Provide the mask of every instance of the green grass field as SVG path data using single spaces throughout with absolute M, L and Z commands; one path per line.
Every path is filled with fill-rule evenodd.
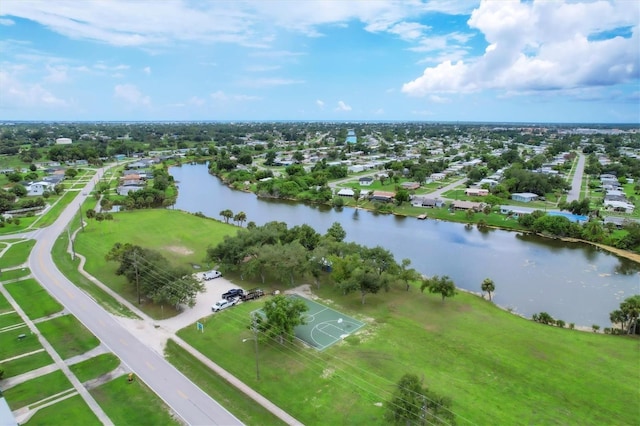
M 43 349 L 36 335 L 32 334 L 31 333 L 26 325 L 25 326 L 17 329 L 0 333 L 0 360 L 4 360 L 13 357 L 40 349 Z M 27 336 L 19 340 L 20 334 L 24 334 Z
M 170 362 L 204 391 L 217 401 L 244 423 L 250 425 L 285 425 L 282 421 L 234 387 L 195 358 L 170 339 L 165 350 L 165 355 Z
M 199 350 L 306 424 L 384 424 L 383 409 L 375 405 L 388 400 L 396 382 L 404 373 L 413 373 L 425 378 L 425 383 L 437 394 L 452 397 L 459 424 L 561 424 L 594 425 L 609 424 L 612 418 L 619 424 L 634 424 L 638 417 L 629 407 L 637 406 L 640 399 L 640 341 L 636 339 L 560 329 L 535 323 L 510 314 L 475 296 L 463 292 L 442 304 L 438 296 L 422 294 L 414 287 L 409 294 L 398 288 L 382 294 L 369 296 L 366 305 L 361 305 L 358 295 L 345 297 L 328 285 L 319 294 L 335 301 L 337 309 L 369 323 L 362 332 L 321 353 L 295 345 L 282 346 L 272 342 L 262 343 L 260 349 L 261 381 L 256 383 L 253 366 L 254 356 L 252 345 L 242 344 L 242 337 L 248 337 L 249 313 L 256 305 L 244 304 L 204 319 L 205 333 L 199 333 L 192 325 L 178 334 Z
M 53 347 L 62 359 L 67 359 L 84 353 L 98 346 L 100 341 L 88 330 L 72 315 L 64 315 L 36 324 L 36 326 L 41 333 Z
M 5 288 L 21 307 L 29 318 L 33 320 L 53 314 L 62 310 L 62 306 L 43 288 L 42 288 L 38 282 L 33 279 L 28 279 L 13 283 L 5 284 Z
M 73 387 L 62 371 L 58 370 L 51 373 L 37 377 L 17 385 L 4 391 L 4 396 L 11 409 L 13 410 L 33 404 L 43 399 Z
M 167 407 L 144 383 L 137 379 L 129 384 L 127 377 L 123 375 L 89 391 L 115 425 L 151 425 L 155 426 L 170 425 L 177 425 L 180 423 L 172 418 Z
M 120 364 L 120 360 L 113 353 L 104 353 L 81 362 L 70 366 L 70 370 L 74 373 L 80 382 L 83 382 L 94 379 L 115 369 Z
M 53 363 L 53 361 L 49 354 L 45 351 L 41 351 L 21 358 L 14 359 L 14 360 L 2 363 L 2 367 L 5 371 L 4 377 L 7 378 L 17 376 L 27 372 Z
M 24 240 L 18 243 L 14 243 L 2 256 L 0 260 L 0 269 L 4 269 L 8 267 L 12 267 L 21 265 L 27 262 L 31 250 L 35 244 L 35 240 Z
M 193 264 L 203 265 L 207 247 L 216 245 L 222 241 L 224 235 L 230 235 L 236 232 L 238 228 L 213 220 L 200 218 L 183 212 L 172 210 L 138 210 L 140 211 L 116 213 L 113 220 L 100 223 L 91 221 L 85 229 L 76 236 L 75 250 L 87 257 L 86 270 L 131 302 L 137 303 L 135 287 L 127 282 L 124 277 L 115 275 L 118 264 L 114 262 L 106 262 L 105 256 L 116 242 L 134 244 L 159 251 L 175 266 L 185 266 L 189 267 Z M 176 314 L 173 308 L 167 307 L 163 310 L 153 304 L 142 304 L 141 309 L 154 318 L 168 317 Z
M 97 426 L 102 424 L 85 402 L 80 395 L 76 395 L 67 399 L 58 402 L 50 406 L 42 408 L 32 416 L 26 424 L 29 426 L 76 425 L 88 426 L 95 425 Z
M 5 314 L 4 315 L 0 315 L 0 330 L 5 327 L 8 327 L 14 325 L 23 324 L 24 322 L 21 318 L 19 314 L 15 312 L 11 313 Z
M 0 294 L 0 313 L 11 311 L 13 310 L 12 306 L 4 296 L 5 295 Z
M 77 286 L 89 294 L 106 310 L 114 314 L 130 318 L 138 318 L 135 314 L 79 272 L 78 267 L 81 259 L 77 258 L 72 260 L 70 255 L 65 251 L 68 244 L 68 239 L 66 235 L 62 234 L 55 242 L 52 252 L 52 256 L 56 265 L 62 272 L 67 277 Z M 77 221 L 77 215 L 74 221 Z
M 23 268 L 15 269 L 2 271 L 0 278 L 0 280 L 5 281 L 9 281 L 14 280 L 28 276 L 31 272 L 29 268 L 25 267 Z

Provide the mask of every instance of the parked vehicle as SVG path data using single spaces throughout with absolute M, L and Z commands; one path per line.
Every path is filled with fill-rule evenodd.
M 222 275 L 221 271 L 213 270 L 211 271 L 206 272 L 203 274 L 203 278 L 206 280 L 210 280 L 221 277 Z
M 231 289 L 222 295 L 222 298 L 225 299 L 240 298 L 244 295 L 244 291 L 242 289 L 236 288 L 235 289 Z
M 242 301 L 246 301 L 256 299 L 264 295 L 264 291 L 262 289 L 258 288 L 254 288 L 247 291 L 247 292 L 240 296 L 240 297 Z
M 222 310 L 230 307 L 236 305 L 239 299 L 237 298 L 233 298 L 231 299 L 224 299 L 220 300 L 213 305 L 212 307 L 212 311 L 214 312 L 218 312 Z

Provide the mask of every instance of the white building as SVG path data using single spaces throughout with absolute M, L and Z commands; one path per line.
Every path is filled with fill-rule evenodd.
M 61 144 L 59 145 L 66 144 L 71 144 L 72 142 L 73 141 L 69 138 L 57 138 L 56 140 L 56 144 Z

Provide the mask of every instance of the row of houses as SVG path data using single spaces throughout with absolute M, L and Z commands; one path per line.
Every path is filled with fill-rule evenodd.
M 602 174 L 600 177 L 601 184 L 605 194 L 603 204 L 606 209 L 613 211 L 632 214 L 636 206 L 628 200 L 620 185 L 618 178 L 612 174 Z

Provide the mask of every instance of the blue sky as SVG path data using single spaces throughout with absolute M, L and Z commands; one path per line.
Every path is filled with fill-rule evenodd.
M 533 122 L 640 122 L 640 2 L 633 0 L 580 2 L 495 0 L 483 2 L 468 0 L 269 1 L 172 1 L 123 1 L 3 0 L 0 6 L 0 120 L 197 120 L 363 120 Z

